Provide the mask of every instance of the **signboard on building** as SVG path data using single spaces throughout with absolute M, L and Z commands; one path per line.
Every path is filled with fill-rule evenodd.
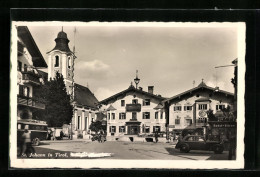
M 140 112 L 141 110 L 141 104 L 126 104 L 126 111 L 129 112 Z
M 237 123 L 232 121 L 233 122 L 229 121 L 210 121 L 208 122 L 212 127 L 213 128 L 236 128 L 237 127 Z

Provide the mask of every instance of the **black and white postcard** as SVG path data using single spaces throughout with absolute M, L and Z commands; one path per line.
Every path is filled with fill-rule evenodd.
M 80 168 L 84 169 L 99 168 L 146 168 L 169 169 L 240 169 L 244 167 L 244 136 L 245 110 L 244 105 L 245 83 L 245 22 L 213 22 L 209 23 L 197 22 L 74 22 L 48 21 L 40 22 L 12 21 L 11 32 L 11 76 L 10 109 L 11 116 L 10 127 L 10 167 L 23 168 Z

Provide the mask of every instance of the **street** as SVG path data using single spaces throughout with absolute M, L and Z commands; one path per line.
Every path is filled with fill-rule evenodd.
M 152 142 L 128 142 L 112 141 L 108 141 L 103 143 L 87 141 L 79 141 L 63 140 L 58 141 L 46 141 L 42 142 L 39 146 L 34 146 L 35 150 L 35 154 L 30 155 L 31 158 L 92 158 L 115 159 L 125 159 L 158 160 L 227 160 L 229 152 L 225 151 L 221 154 L 215 154 L 211 151 L 200 151 L 192 150 L 188 153 L 180 153 L 179 149 L 175 149 L 175 145 L 170 143 L 164 143 L 160 142 L 156 143 Z

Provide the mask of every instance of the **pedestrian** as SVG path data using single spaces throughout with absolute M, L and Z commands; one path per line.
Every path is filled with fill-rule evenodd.
M 25 129 L 25 130 L 22 136 L 22 152 L 21 150 L 22 154 L 26 154 L 25 153 L 27 149 L 27 147 L 29 147 L 31 143 L 31 135 L 29 131 L 27 130 L 29 129 Z
M 63 131 L 60 131 L 60 139 L 62 140 L 64 135 Z
M 157 144 L 158 140 L 158 135 L 159 137 L 158 132 L 157 130 L 155 133 L 155 141 Z

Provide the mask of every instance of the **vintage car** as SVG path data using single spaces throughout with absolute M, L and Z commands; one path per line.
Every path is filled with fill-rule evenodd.
M 213 151 L 217 154 L 219 154 L 223 152 L 224 148 L 224 146 L 222 142 L 218 141 L 212 141 L 204 140 L 206 139 L 202 136 L 196 135 L 189 135 L 180 140 L 179 140 L 175 147 L 176 149 L 180 149 L 181 152 L 186 152 L 186 153 L 190 151 L 191 150 L 198 150 Z

